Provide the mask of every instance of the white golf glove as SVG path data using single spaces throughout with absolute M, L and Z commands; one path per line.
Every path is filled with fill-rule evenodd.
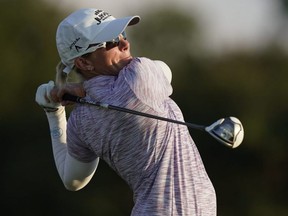
M 60 107 L 62 107 L 60 103 L 56 103 L 52 101 L 50 94 L 51 91 L 54 87 L 55 86 L 54 81 L 50 81 L 47 83 L 43 84 L 39 86 L 36 92 L 36 94 L 35 101 L 43 108 L 45 112 L 53 112 L 57 111 Z

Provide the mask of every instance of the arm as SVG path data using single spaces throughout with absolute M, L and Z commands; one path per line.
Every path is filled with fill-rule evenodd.
M 40 106 L 44 107 L 49 124 L 51 135 L 53 154 L 57 170 L 64 185 L 68 190 L 74 191 L 79 190 L 88 184 L 94 174 L 98 164 L 99 160 L 98 158 L 93 161 L 88 163 L 84 163 L 75 159 L 69 155 L 67 150 L 66 135 L 66 128 L 67 124 L 66 117 L 65 108 L 58 103 L 53 102 L 50 97 L 50 93 L 55 84 L 50 82 L 48 84 L 44 84 L 38 87 L 36 94 L 36 101 Z
M 167 64 L 162 61 L 158 60 L 155 60 L 155 63 L 161 67 L 164 73 L 170 84 L 171 84 L 172 78 L 172 74 L 171 70 Z

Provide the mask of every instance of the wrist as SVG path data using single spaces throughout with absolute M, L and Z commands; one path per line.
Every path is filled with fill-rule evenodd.
M 55 112 L 59 110 L 59 108 L 47 107 L 43 107 L 44 111 L 47 113 Z
M 65 108 L 64 106 L 60 106 L 57 108 L 48 108 L 50 109 L 44 108 L 44 110 L 48 118 L 51 117 L 59 116 L 63 115 L 63 112 L 65 115 Z

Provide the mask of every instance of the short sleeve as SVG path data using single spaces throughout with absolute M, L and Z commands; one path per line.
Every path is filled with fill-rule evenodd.
M 170 82 L 172 78 L 171 71 L 169 67 L 163 62 L 159 61 L 154 61 L 147 58 L 136 58 L 127 66 L 123 72 L 123 74 L 125 77 L 126 81 L 136 96 L 140 100 L 147 105 L 160 112 L 162 109 L 163 102 L 171 95 L 173 90 Z
M 83 137 L 80 132 L 84 129 L 83 128 L 79 128 L 76 123 L 78 121 L 75 112 L 73 111 L 70 115 L 70 116 L 67 123 L 67 143 L 68 153 L 73 157 L 78 160 L 82 162 L 90 162 L 96 159 L 97 157 L 95 154 L 85 142 L 85 141 L 80 139 L 79 137 Z

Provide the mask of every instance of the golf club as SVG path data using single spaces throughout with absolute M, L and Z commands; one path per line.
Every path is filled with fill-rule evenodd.
M 109 109 L 132 114 L 146 117 L 165 121 L 178 124 L 185 125 L 191 128 L 196 129 L 207 132 L 209 134 L 218 141 L 226 146 L 230 148 L 235 148 L 239 146 L 242 142 L 244 137 L 244 130 L 242 124 L 238 118 L 234 117 L 228 117 L 220 119 L 214 123 L 209 126 L 206 126 L 179 121 L 150 114 L 137 111 L 104 103 L 100 102 L 91 101 L 84 98 L 68 94 L 64 94 L 62 98 L 67 101 L 70 101 L 82 104 L 87 104 L 95 106 L 102 108 Z

